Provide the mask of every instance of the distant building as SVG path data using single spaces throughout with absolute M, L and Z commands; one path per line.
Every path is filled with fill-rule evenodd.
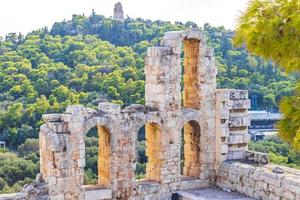
M 263 130 L 270 129 L 276 129 L 275 126 L 278 121 L 282 118 L 282 115 L 279 113 L 273 113 L 266 111 L 249 111 L 249 115 L 251 123 L 250 128 L 251 129 L 265 129 Z
M 4 141 L 0 141 L 0 150 L 1 148 L 5 149 L 6 147 L 6 143 Z
M 266 111 L 249 111 L 250 125 L 249 130 L 252 140 L 257 141 L 257 140 L 261 140 L 265 138 L 265 136 L 276 135 L 277 133 L 276 124 L 282 117 L 283 116 L 279 113 L 273 113 Z
M 113 19 L 119 21 L 124 21 L 124 14 L 122 6 L 123 5 L 119 2 L 115 4 L 114 8 L 114 12 Z

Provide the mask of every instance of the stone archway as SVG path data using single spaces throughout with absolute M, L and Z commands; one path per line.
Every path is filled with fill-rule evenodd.
M 140 124 L 137 132 L 136 141 L 136 158 L 137 156 L 136 163 L 142 160 L 146 161 L 143 163 L 145 166 L 145 170 L 143 175 L 145 180 L 159 182 L 161 181 L 161 170 L 163 162 L 163 160 L 160 155 L 162 154 L 162 149 L 161 145 L 162 141 L 161 134 L 162 130 L 159 124 L 154 122 L 143 122 L 143 124 Z M 141 147 L 141 143 L 145 143 L 143 145 L 145 153 L 146 158 L 142 159 L 139 158 L 139 155 L 138 148 Z M 143 134 L 145 135 L 140 135 Z M 140 179 L 142 178 L 137 178 Z
M 162 161 L 160 158 L 161 150 L 162 152 L 161 145 L 161 140 L 162 142 L 161 134 L 161 130 L 158 124 L 154 123 L 148 123 L 145 125 L 146 143 L 146 154 L 148 158 L 148 162 L 146 165 L 146 177 L 148 180 L 157 181 L 159 182 L 161 173 Z
M 200 174 L 201 165 L 200 158 L 200 150 L 201 152 L 200 144 L 200 140 L 201 136 L 199 123 L 193 120 L 191 120 L 184 124 L 183 130 L 182 133 L 182 142 L 181 161 L 182 159 L 181 175 L 190 177 L 199 178 Z
M 98 152 L 98 184 L 102 186 L 110 186 L 111 182 L 110 171 L 110 155 L 111 149 L 110 140 L 111 138 L 109 130 L 104 126 L 97 126 L 98 130 L 99 143 Z
M 87 123 L 86 124 L 86 130 L 87 130 L 84 135 L 86 139 L 91 130 L 92 131 L 93 131 L 94 140 L 96 139 L 95 137 L 97 136 L 97 167 L 97 179 L 96 184 L 97 186 L 101 186 L 110 187 L 111 185 L 111 172 L 110 168 L 111 156 L 111 135 L 110 130 L 105 124 L 101 123 L 96 123 L 97 120 L 92 120 Z M 87 160 L 87 152 L 85 152 L 86 162 Z

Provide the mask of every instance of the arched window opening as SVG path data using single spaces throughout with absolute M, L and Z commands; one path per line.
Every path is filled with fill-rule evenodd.
M 180 154 L 181 158 L 181 175 L 185 176 L 190 177 L 198 178 L 200 173 L 200 164 L 201 166 L 200 159 L 200 136 L 201 136 L 200 132 L 200 128 L 199 124 L 195 121 L 190 121 L 183 125 L 185 126 L 184 127 L 182 133 L 181 142 L 182 140 L 181 146 L 181 150 Z
M 199 80 L 198 66 L 199 64 L 199 55 L 200 41 L 195 39 L 184 39 L 183 42 L 183 68 L 182 66 L 183 72 L 183 83 L 181 83 L 182 93 L 183 91 L 182 98 L 182 103 L 183 107 L 188 108 L 200 109 L 200 104 L 199 97 L 200 99 L 199 90 L 199 84 L 198 86 Z
M 140 129 L 138 133 L 137 157 L 136 174 L 136 179 L 144 179 L 152 181 L 160 181 L 160 170 L 162 165 L 162 161 L 160 157 L 161 153 L 161 130 L 159 126 L 157 124 L 153 123 L 148 123 Z
M 137 139 L 137 159 L 135 175 L 137 180 L 145 179 L 146 175 L 146 164 L 148 161 L 148 159 L 146 155 L 146 139 L 145 130 L 145 126 L 143 126 L 143 127 L 139 129 Z
M 84 185 L 93 185 L 106 186 L 110 186 L 110 135 L 109 131 L 106 127 L 102 126 L 98 126 L 91 129 L 87 134 L 85 140 L 86 151 L 85 158 L 86 162 L 85 166 L 84 181 Z

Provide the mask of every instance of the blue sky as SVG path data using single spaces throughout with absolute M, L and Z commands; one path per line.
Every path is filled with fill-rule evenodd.
M 29 31 L 45 26 L 51 27 L 52 24 L 57 21 L 61 21 L 64 19 L 71 19 L 72 14 L 85 14 L 86 16 L 90 15 L 92 9 L 95 9 L 97 14 L 102 14 L 106 16 L 111 16 L 113 11 L 113 6 L 118 0 L 114 1 L 110 0 L 5 0 L 0 3 L 0 36 L 10 32 L 19 32 L 26 33 Z M 206 22 L 216 26 L 223 25 L 227 28 L 233 29 L 240 12 L 244 11 L 249 0 L 119 0 L 123 5 L 125 16 L 127 15 L 134 18 L 139 17 L 150 19 L 158 19 L 172 21 L 180 21 L 184 22 L 189 20 L 201 25 Z

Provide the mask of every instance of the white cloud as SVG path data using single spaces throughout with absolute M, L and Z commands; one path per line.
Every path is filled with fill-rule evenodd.
M 90 15 L 92 9 L 95 9 L 97 14 L 102 14 L 106 16 L 112 16 L 113 6 L 117 1 L 105 0 L 20 0 L 3 0 L 0 4 L 0 36 L 10 32 L 20 32 L 24 33 L 45 26 L 51 27 L 54 22 L 72 18 L 72 14 L 81 14 Z M 201 25 L 206 22 L 216 26 L 223 25 L 228 28 L 234 28 L 235 22 L 240 11 L 244 10 L 246 5 L 249 0 L 119 0 L 122 2 L 125 14 L 133 18 L 140 17 L 150 19 L 157 19 L 173 21 L 193 21 Z

